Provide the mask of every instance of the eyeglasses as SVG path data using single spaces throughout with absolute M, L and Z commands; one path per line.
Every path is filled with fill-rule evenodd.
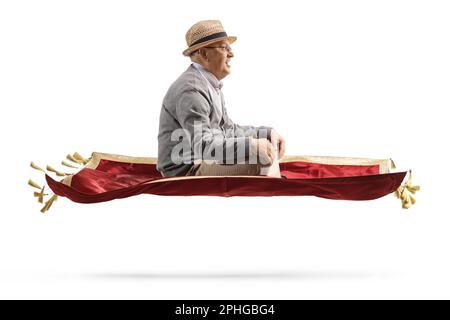
M 225 50 L 230 53 L 231 51 L 232 53 L 232 48 L 228 45 L 226 46 L 206 46 L 203 48 L 218 48 L 224 50 Z

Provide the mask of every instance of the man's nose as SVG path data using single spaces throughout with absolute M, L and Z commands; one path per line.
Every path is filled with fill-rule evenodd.
M 228 53 L 227 51 L 227 57 L 230 58 L 234 57 L 234 55 L 233 51 L 229 51 Z

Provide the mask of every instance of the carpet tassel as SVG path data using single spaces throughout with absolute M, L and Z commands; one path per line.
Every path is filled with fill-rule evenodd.
M 77 160 L 82 162 L 84 165 L 88 163 L 89 160 L 83 157 L 77 152 L 76 151 L 73 155 L 73 158 Z
M 69 154 L 65 157 L 69 160 L 75 163 L 79 164 L 83 164 L 83 161 L 79 160 L 78 160 L 74 157 L 71 155 Z
M 412 182 L 412 173 L 410 170 L 408 179 L 405 184 L 400 186 L 394 193 L 394 195 L 402 201 L 402 208 L 407 209 L 408 209 L 413 205 L 416 203 L 416 199 L 411 195 L 414 194 L 421 189 L 419 185 L 413 185 Z
M 63 173 L 61 172 L 48 165 L 47 165 L 46 169 L 51 172 L 55 173 L 57 176 L 64 177 L 68 175 L 69 175 L 71 174 Z
M 60 163 L 63 165 L 70 168 L 79 169 L 79 167 L 75 165 L 71 164 L 64 160 Z
M 44 196 L 46 196 L 49 194 L 45 194 L 44 191 L 45 187 L 42 187 L 41 191 L 39 192 L 34 192 L 34 197 L 37 197 L 39 203 L 43 203 Z
M 48 211 L 52 205 L 54 201 L 56 201 L 58 196 L 55 193 L 50 199 L 46 201 L 44 207 L 40 210 L 42 214 L 43 213 L 44 213 Z
M 33 180 L 29 179 L 28 184 L 29 185 L 37 189 L 41 190 L 43 188 L 41 187 L 36 183 L 33 181 Z
M 44 172 L 45 174 L 45 170 L 44 170 L 38 166 L 33 162 L 31 162 L 30 165 L 33 169 Z
M 392 158 L 390 160 L 391 169 L 394 169 L 392 170 L 396 169 L 396 166 Z

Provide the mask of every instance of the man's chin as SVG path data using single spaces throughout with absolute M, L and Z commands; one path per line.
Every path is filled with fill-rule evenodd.
M 222 69 L 221 74 L 221 79 L 225 78 L 225 77 L 231 73 L 231 69 L 227 67 L 226 67 Z

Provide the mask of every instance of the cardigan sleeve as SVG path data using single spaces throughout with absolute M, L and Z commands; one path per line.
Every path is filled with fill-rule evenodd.
M 249 136 L 243 135 L 235 136 L 237 135 L 229 136 L 219 128 L 212 128 L 209 116 L 211 112 L 211 108 L 207 98 L 203 92 L 195 89 L 190 89 L 182 92 L 177 100 L 176 109 L 176 115 L 179 123 L 185 133 L 185 138 L 190 139 L 189 144 L 192 149 L 191 155 L 193 156 L 192 161 L 201 160 L 214 160 L 218 163 L 236 164 L 237 163 L 246 163 L 250 157 L 249 146 Z

